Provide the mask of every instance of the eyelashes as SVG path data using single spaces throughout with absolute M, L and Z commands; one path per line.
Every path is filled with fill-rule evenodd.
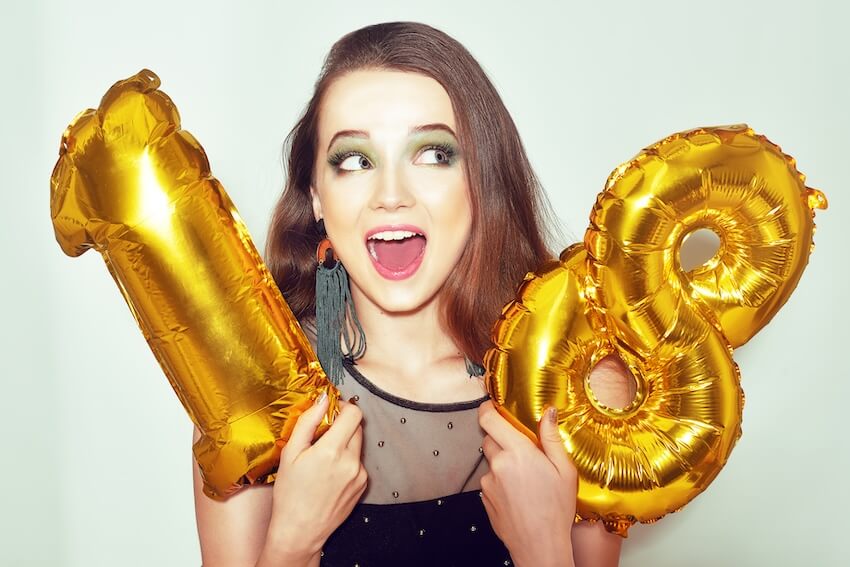
M 437 163 L 443 163 L 447 165 L 454 163 L 457 153 L 457 151 L 454 146 L 447 144 L 431 144 L 422 149 L 423 151 L 434 150 L 443 152 L 446 156 L 445 160 Z
M 327 160 L 330 165 L 339 173 L 368 169 L 372 164 L 370 159 L 363 151 L 341 149 L 329 155 Z M 456 147 L 451 144 L 439 143 L 425 145 L 420 152 L 420 155 L 428 151 L 439 152 L 443 157 L 437 157 L 435 161 L 426 163 L 425 165 L 436 165 L 449 166 L 454 164 L 457 158 L 459 153 Z M 352 156 L 358 156 L 357 164 L 361 167 L 357 169 L 344 168 L 340 166 Z
M 354 156 L 359 156 L 363 159 L 368 161 L 368 159 L 362 152 L 358 151 L 349 150 L 349 151 L 344 150 L 340 150 L 328 156 L 328 163 L 332 166 L 336 168 L 344 161 L 349 157 Z

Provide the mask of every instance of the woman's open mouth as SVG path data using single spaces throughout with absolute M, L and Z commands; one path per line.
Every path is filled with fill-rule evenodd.
M 426 239 L 422 230 L 406 224 L 402 226 L 394 225 L 392 226 L 377 227 L 367 233 L 366 247 L 373 264 L 380 275 L 386 279 L 399 280 L 412 276 L 417 270 L 424 256 L 426 245 Z

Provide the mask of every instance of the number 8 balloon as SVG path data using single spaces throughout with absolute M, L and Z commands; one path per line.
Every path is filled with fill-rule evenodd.
M 279 439 L 288 439 L 296 418 L 323 389 L 332 402 L 319 430 L 324 433 L 335 410 L 338 392 L 329 384 L 307 340 L 262 261 L 241 218 L 219 182 L 211 174 L 203 147 L 181 127 L 178 112 L 169 97 L 159 90 L 160 79 L 148 69 L 112 86 L 97 109 L 80 112 L 62 136 L 59 159 L 51 177 L 51 214 L 57 240 L 66 254 L 76 257 L 92 247 L 100 252 L 178 398 L 203 435 L 192 447 L 204 480 L 204 493 L 221 500 L 247 484 L 273 481 L 280 453 Z
M 493 331 L 494 347 L 485 355 L 488 388 L 501 414 L 532 439 L 545 405 L 559 408 L 559 428 L 567 450 L 579 472 L 577 518 L 603 522 L 608 530 L 625 536 L 634 521 L 652 522 L 681 508 L 707 487 L 724 465 L 739 436 L 744 398 L 732 349 L 745 343 L 775 315 L 795 288 L 812 250 L 814 208 L 827 208 L 823 193 L 806 187 L 793 159 L 744 125 L 698 129 L 669 136 L 614 170 L 592 211 L 584 242 L 566 249 L 560 258 L 527 275 L 514 301 L 506 306 Z M 608 408 L 593 396 L 588 377 L 595 364 L 609 354 L 618 354 L 636 379 L 635 399 L 624 408 Z M 686 238 L 699 229 L 710 229 L 720 237 L 720 247 L 709 261 L 687 272 L 680 263 L 680 250 Z

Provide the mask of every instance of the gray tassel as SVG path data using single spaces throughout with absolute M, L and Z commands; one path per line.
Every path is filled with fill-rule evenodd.
M 484 376 L 486 370 L 481 366 L 470 360 L 469 358 L 465 357 L 466 370 L 470 377 L 477 376 Z
M 336 386 L 343 382 L 343 356 L 353 359 L 359 358 L 365 351 L 365 335 L 354 309 L 347 274 L 341 262 L 337 261 L 329 268 L 323 263 L 318 264 L 316 276 L 316 316 L 317 338 L 317 356 L 330 381 Z M 353 338 L 346 322 L 348 314 L 355 329 Z M 348 352 L 345 356 L 341 349 L 340 338 L 344 340 Z

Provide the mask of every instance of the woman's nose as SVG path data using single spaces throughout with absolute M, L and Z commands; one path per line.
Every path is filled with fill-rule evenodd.
M 409 180 L 405 179 L 405 175 L 401 168 L 385 167 L 379 175 L 375 176 L 375 184 L 370 201 L 371 208 L 378 209 L 394 210 L 403 207 L 411 207 L 415 202 L 415 197 L 409 186 Z

